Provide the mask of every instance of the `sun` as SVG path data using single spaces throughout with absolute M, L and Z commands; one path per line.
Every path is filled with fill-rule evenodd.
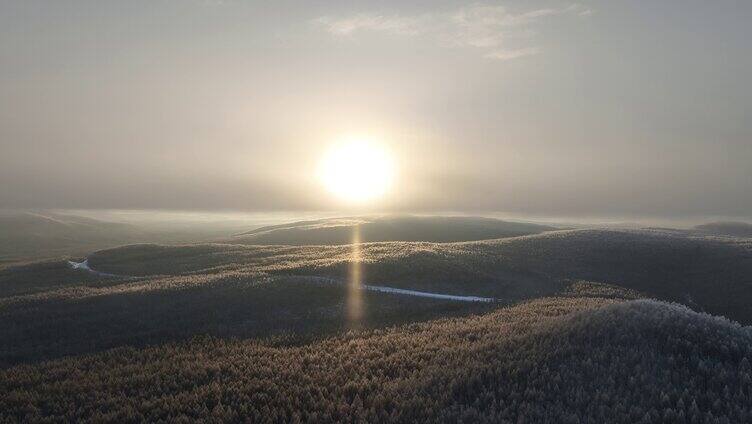
M 387 150 L 382 146 L 366 139 L 350 139 L 331 148 L 324 156 L 320 165 L 319 175 L 322 183 L 327 190 L 345 202 L 362 203 L 376 199 L 384 195 L 390 188 L 393 178 L 393 163 Z

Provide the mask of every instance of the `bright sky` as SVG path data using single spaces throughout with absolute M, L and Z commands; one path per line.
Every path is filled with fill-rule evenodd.
M 387 153 L 394 175 L 388 187 L 361 207 L 382 211 L 494 211 L 518 214 L 630 216 L 751 216 L 752 211 L 752 57 L 750 53 L 752 2 L 730 1 L 510 1 L 490 2 L 434 1 L 308 1 L 188 0 L 72 1 L 0 0 L 0 208 L 149 208 L 195 210 L 329 210 L 349 208 L 333 187 L 322 187 L 319 169 L 334 145 L 344 139 L 365 139 Z M 352 169 L 373 169 L 374 164 L 357 162 Z

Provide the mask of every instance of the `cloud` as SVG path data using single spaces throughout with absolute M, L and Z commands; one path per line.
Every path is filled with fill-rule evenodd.
M 574 3 L 567 8 L 566 7 L 565 12 L 577 14 L 577 15 L 586 17 L 591 16 L 594 14 L 593 10 L 582 5 L 578 3 Z
M 334 35 L 341 36 L 351 35 L 353 33 L 366 30 L 408 35 L 416 35 L 420 33 L 419 18 L 409 17 L 374 15 L 376 14 L 360 14 L 350 17 L 335 19 L 328 17 L 322 17 L 315 20 L 316 23 L 325 27 L 326 31 Z
M 484 58 L 490 59 L 501 60 L 510 60 L 522 57 L 534 55 L 538 54 L 540 51 L 540 49 L 536 47 L 526 47 L 528 48 L 512 49 L 501 49 L 489 52 L 484 55 Z
M 408 36 L 424 36 L 445 47 L 462 47 L 483 50 L 482 56 L 487 59 L 500 60 L 510 60 L 537 54 L 541 51 L 537 46 L 517 46 L 513 48 L 507 46 L 509 39 L 520 39 L 535 32 L 531 27 L 539 20 L 550 16 L 570 14 L 589 17 L 593 11 L 576 3 L 561 9 L 549 8 L 536 9 L 520 13 L 509 12 L 504 6 L 479 4 L 473 4 L 453 11 L 409 16 L 363 13 L 346 17 L 334 17 L 326 16 L 315 19 L 314 23 L 323 28 L 326 32 L 339 37 L 347 36 L 352 37 L 361 32 L 377 32 Z

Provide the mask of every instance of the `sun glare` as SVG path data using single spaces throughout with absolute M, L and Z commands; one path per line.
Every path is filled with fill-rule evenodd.
M 325 156 L 321 164 L 320 175 L 322 182 L 328 191 L 345 201 L 362 203 L 383 196 L 390 187 L 393 176 L 393 164 L 386 150 L 379 145 L 366 140 L 357 139 L 342 143 L 332 148 Z

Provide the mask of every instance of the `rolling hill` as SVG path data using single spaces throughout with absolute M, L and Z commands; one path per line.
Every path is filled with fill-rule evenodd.
M 707 236 L 692 231 L 604 229 L 577 229 L 467 242 L 373 242 L 354 245 L 300 245 L 221 243 L 175 245 L 137 244 L 96 251 L 87 257 L 92 269 L 116 275 L 109 277 L 70 267 L 66 260 L 50 260 L 0 268 L 0 356 L 0 421 L 50 422 L 96 420 L 125 422 L 174 421 L 330 422 L 334 421 L 421 422 L 745 422 L 750 418 L 752 329 L 702 311 L 750 324 L 752 243 L 749 239 Z M 362 284 L 390 289 L 375 291 L 348 282 L 356 267 Z M 484 297 L 493 302 L 460 302 L 457 297 Z M 413 296 L 412 291 L 445 296 Z
M 752 224 L 741 222 L 714 222 L 695 226 L 694 229 L 702 233 L 714 235 L 739 237 L 746 238 L 752 238 Z
M 0 371 L 0 420 L 33 422 L 87 420 L 129 422 L 153 421 L 272 422 L 645 422 L 747 422 L 752 416 L 752 330 L 721 318 L 695 313 L 681 306 L 645 300 L 627 301 L 598 298 L 545 298 L 513 307 L 466 318 L 446 319 L 340 336 L 301 346 L 275 346 L 260 342 L 203 338 L 145 349 L 122 348 L 91 356 L 76 357 Z
M 744 239 L 724 239 L 696 236 L 691 233 L 659 230 L 627 230 L 584 229 L 545 232 L 537 235 L 463 243 L 368 243 L 361 246 L 359 253 L 364 263 L 364 278 L 371 283 L 388 283 L 394 287 L 462 294 L 466 293 L 503 298 L 550 294 L 560 289 L 562 280 L 583 280 L 609 283 L 646 293 L 661 299 L 678 302 L 745 323 L 752 323 L 752 312 L 746 305 L 752 298 L 752 242 Z M 142 275 L 186 273 L 263 271 L 276 275 L 314 275 L 345 279 L 349 271 L 353 251 L 347 246 L 286 247 L 280 246 L 248 246 L 215 244 L 186 246 L 134 246 L 98 252 L 91 256 L 90 263 L 102 271 L 127 275 Z
M 278 245 L 339 245 L 352 243 L 354 231 L 357 227 L 360 242 L 406 241 L 439 242 L 453 242 L 481 240 L 535 234 L 556 229 L 549 226 L 534 224 L 504 221 L 492 218 L 429 216 L 388 216 L 367 218 L 342 218 L 295 222 L 290 224 L 263 227 L 238 235 L 232 242 L 247 244 Z
M 354 263 L 359 264 L 363 284 L 457 296 L 493 297 L 498 302 L 490 305 L 467 304 L 438 299 L 409 297 L 369 291 L 363 293 L 363 329 L 482 312 L 498 306 L 569 292 L 578 281 L 608 284 L 646 296 L 683 303 L 694 308 L 748 324 L 752 321 L 748 306 L 752 299 L 749 276 L 752 272 L 752 247 L 748 241 L 688 236 L 682 233 L 647 230 L 565 230 L 520 237 L 462 243 L 426 243 L 398 242 L 360 244 L 355 262 L 353 246 L 252 246 L 232 244 L 203 244 L 174 246 L 134 245 L 100 251 L 88 257 L 93 269 L 123 276 L 107 279 L 68 268 L 64 262 L 44 262 L 6 269 L 0 275 L 0 338 L 14 341 L 0 349 L 0 363 L 7 365 L 99 351 L 124 345 L 145 346 L 182 340 L 201 334 L 223 337 L 280 337 L 291 340 L 309 340 L 347 330 L 347 281 Z
M 135 242 L 144 238 L 144 233 L 134 226 L 118 223 L 106 222 L 84 217 L 46 212 L 2 212 L 0 216 L 0 260 L 52 257 L 62 255 L 86 254 L 92 250 Z
M 209 242 L 227 237 L 252 223 L 253 219 L 241 216 L 233 219 L 222 220 L 209 214 L 205 216 L 198 214 L 183 216 L 170 214 L 166 212 L 142 213 L 103 213 L 93 214 L 104 219 L 97 219 L 76 215 L 72 212 L 62 213 L 46 210 L 22 211 L 0 211 L 0 267 L 4 264 L 17 264 L 35 260 L 59 258 L 65 256 L 83 256 L 97 250 L 138 243 L 166 243 Z

